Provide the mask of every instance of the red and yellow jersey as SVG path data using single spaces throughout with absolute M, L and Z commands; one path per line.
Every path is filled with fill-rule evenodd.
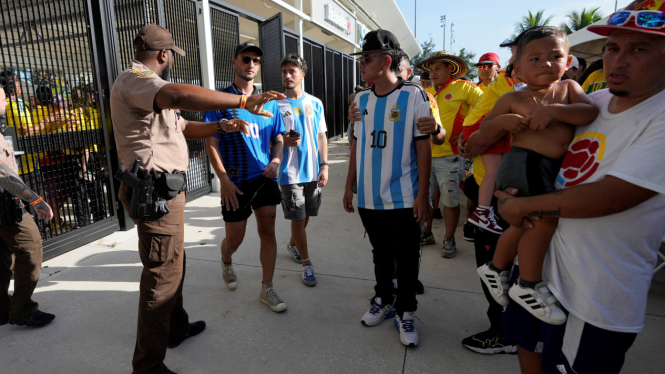
M 484 92 L 488 89 L 489 85 L 485 85 L 483 81 L 481 80 L 477 86 Z
M 608 87 L 605 79 L 604 70 L 600 69 L 590 74 L 584 82 L 582 86 L 583 91 L 587 94 L 603 89 Z
M 525 85 L 519 79 L 507 77 L 506 72 L 501 70 L 497 79 L 490 83 L 487 89 L 478 102 L 469 113 L 464 122 L 464 138 L 467 139 L 474 132 L 478 130 L 481 122 L 490 112 L 500 97 L 504 94 L 521 88 Z M 480 157 L 475 157 L 473 166 L 474 170 L 474 177 L 479 186 L 485 174 L 485 169 Z
M 434 117 L 437 124 L 441 125 L 439 110 L 437 102 L 434 96 L 428 92 L 426 92 L 427 95 L 430 103 L 430 107 L 432 112 L 432 116 Z
M 430 94 L 434 98 L 438 106 L 440 122 L 446 133 L 446 141 L 441 145 L 432 145 L 432 157 L 441 157 L 458 154 L 457 145 L 450 145 L 450 138 L 462 132 L 462 126 L 470 108 L 474 106 L 483 93 L 476 85 L 468 81 L 457 79 L 453 79 L 448 85 L 444 85 L 439 91 L 434 87 L 427 88 L 426 92 Z

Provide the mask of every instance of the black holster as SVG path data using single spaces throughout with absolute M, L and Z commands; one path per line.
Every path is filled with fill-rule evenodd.
M 155 187 L 157 191 L 157 195 L 162 198 L 166 200 L 170 200 L 174 198 L 181 192 L 186 190 L 186 175 L 183 171 L 178 173 L 171 174 L 167 173 L 162 173 L 156 180 Z
M 0 225 L 6 225 L 21 222 L 24 212 L 24 204 L 19 198 L 15 197 L 8 192 L 0 188 L 1 193 L 0 194 Z

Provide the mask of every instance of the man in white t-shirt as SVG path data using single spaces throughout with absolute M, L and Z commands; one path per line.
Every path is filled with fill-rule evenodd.
M 639 4 L 633 3 L 623 11 L 610 15 L 607 25 L 588 27 L 591 31 L 608 37 L 603 58 L 608 88 L 589 95 L 600 106 L 600 113 L 593 123 L 577 128 L 557 180 L 559 191 L 535 197 L 515 198 L 505 192 L 497 192 L 500 215 L 513 225 L 533 226 L 527 217 L 546 216 L 560 217 L 558 228 L 551 242 L 543 269 L 544 280 L 549 281 L 549 288 L 569 314 L 565 325 L 555 326 L 538 322 L 516 303 L 509 305 L 503 317 L 506 338 L 518 343 L 522 373 L 619 373 L 626 353 L 643 327 L 648 293 L 665 225 L 665 128 L 665 71 L 661 68 L 665 57 L 665 6 L 659 5 L 654 12 L 643 12 Z

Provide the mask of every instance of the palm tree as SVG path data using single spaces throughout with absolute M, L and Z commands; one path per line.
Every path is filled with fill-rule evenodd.
M 560 25 L 560 28 L 569 34 L 582 29 L 598 21 L 603 17 L 599 11 L 599 7 L 588 11 L 584 7 L 581 12 L 573 11 L 569 12 L 566 17 L 570 18 L 569 19 L 569 23 L 565 23 L 565 22 Z
M 518 35 L 528 29 L 532 27 L 539 26 L 547 26 L 554 16 L 544 17 L 544 10 L 540 10 L 533 14 L 529 9 L 527 16 L 523 16 L 521 21 L 515 24 L 515 34 L 510 38 L 514 39 Z

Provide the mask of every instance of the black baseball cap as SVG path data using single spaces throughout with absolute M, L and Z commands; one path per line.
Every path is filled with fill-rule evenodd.
M 387 30 L 379 29 L 367 33 L 361 43 L 362 48 L 361 52 L 352 53 L 351 55 L 360 55 L 364 53 L 397 50 L 401 50 L 400 44 L 394 34 Z
M 252 51 L 256 53 L 260 56 L 264 55 L 262 49 L 257 46 L 253 43 L 249 42 L 245 42 L 245 43 L 240 44 L 236 47 L 235 52 L 235 57 L 237 57 L 240 53 L 248 51 Z

